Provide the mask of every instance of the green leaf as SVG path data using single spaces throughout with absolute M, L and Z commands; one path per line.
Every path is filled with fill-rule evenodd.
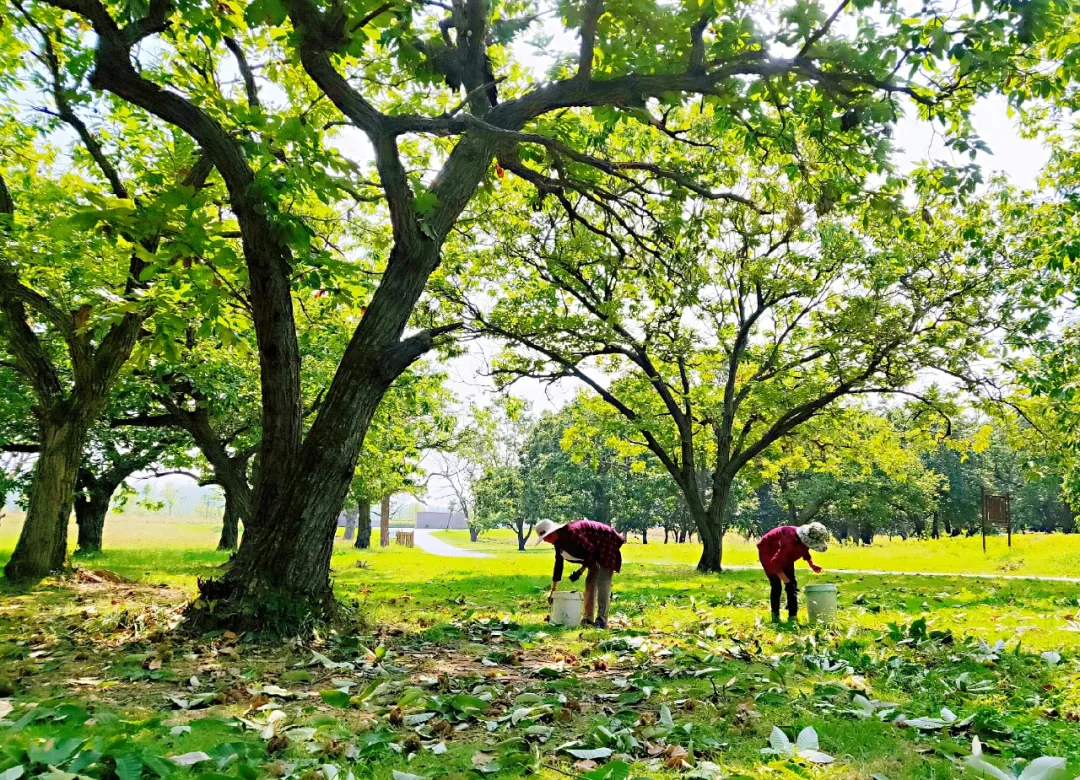
M 51 766 L 59 766 L 68 760 L 82 744 L 84 739 L 75 737 L 58 741 L 49 739 L 44 745 L 31 747 L 26 753 L 33 763 Z
M 143 770 L 143 762 L 139 756 L 132 754 L 124 754 L 126 755 L 116 757 L 116 774 L 120 780 L 140 780 Z
M 341 708 L 348 708 L 350 697 L 347 691 L 334 689 L 320 691 L 320 696 L 324 702 L 331 706 Z

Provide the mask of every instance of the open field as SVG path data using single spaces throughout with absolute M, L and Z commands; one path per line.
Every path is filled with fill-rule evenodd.
M 351 605 L 349 623 L 311 643 L 260 643 L 229 635 L 186 637 L 171 630 L 198 577 L 213 576 L 228 556 L 212 551 L 217 529 L 161 527 L 152 552 L 133 518 L 112 515 L 113 549 L 86 563 L 82 575 L 51 580 L 25 593 L 0 585 L 0 689 L 14 709 L 0 725 L 0 773 L 21 765 L 29 776 L 57 768 L 52 777 L 303 777 L 392 777 L 394 770 L 431 778 L 522 777 L 712 777 L 935 778 L 959 776 L 974 734 L 999 767 L 1049 754 L 1069 758 L 1070 779 L 1080 772 L 1080 587 L 1061 583 L 821 575 L 841 588 L 841 622 L 832 630 L 762 626 L 766 588 L 757 572 L 705 576 L 693 572 L 696 545 L 627 545 L 625 570 L 617 579 L 612 632 L 550 627 L 542 597 L 550 575 L 550 549 L 517 553 L 499 533 L 478 545 L 496 557 L 480 560 L 436 558 L 414 548 L 359 551 L 340 543 L 333 562 L 336 588 Z M 937 570 L 973 570 L 971 539 L 937 545 L 898 543 L 862 550 L 835 549 L 820 557 L 824 566 L 876 566 L 889 549 L 902 564 Z M 1052 568 L 1080 550 L 1070 537 L 1020 538 L 1014 550 L 1024 567 L 1010 573 L 1072 573 Z M 774 725 L 790 736 L 812 725 L 831 764 L 760 754 Z M 731 544 L 730 562 L 749 563 L 750 546 Z M 0 563 L 11 549 L 9 526 L 0 538 Z M 175 768 L 168 758 L 187 755 L 192 768 Z M 88 570 L 115 571 L 120 582 Z
M 827 553 L 814 555 L 816 561 L 827 569 L 866 569 L 905 572 L 935 572 L 965 574 L 995 574 L 1080 577 L 1080 534 L 1019 534 L 1014 536 L 1012 549 L 1008 548 L 1005 537 L 988 537 L 987 554 L 983 554 L 980 537 L 961 537 L 933 540 L 891 540 L 880 536 L 871 547 L 833 544 Z M 661 533 L 652 532 L 648 545 L 641 545 L 639 537 L 631 537 L 623 552 L 627 560 L 661 564 L 696 565 L 701 547 L 696 543 L 663 545 Z M 460 547 L 487 551 L 516 549 L 516 538 L 512 531 L 497 530 L 485 533 L 477 544 L 470 544 L 467 531 L 437 531 L 439 537 Z M 738 566 L 757 565 L 756 541 L 731 533 L 725 537 L 723 563 Z

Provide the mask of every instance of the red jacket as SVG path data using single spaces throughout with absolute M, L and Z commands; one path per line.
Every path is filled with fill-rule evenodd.
M 793 566 L 797 560 L 804 559 L 812 566 L 814 565 L 809 548 L 800 541 L 796 526 L 782 526 L 773 529 L 765 534 L 758 543 L 759 559 L 763 568 L 767 574 L 779 574 Z

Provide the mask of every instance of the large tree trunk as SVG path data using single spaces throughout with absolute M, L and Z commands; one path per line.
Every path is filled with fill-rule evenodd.
M 697 530 L 702 546 L 702 554 L 697 567 L 698 571 L 705 573 L 718 573 L 722 571 L 723 533 L 726 507 L 731 485 L 730 481 L 713 480 L 713 495 L 707 507 L 703 506 L 696 493 L 686 496 L 689 509 Z
M 648 543 L 648 528 L 642 528 L 641 532 L 642 540 L 643 545 Z
M 479 527 L 471 525 L 468 528 L 470 539 L 471 542 L 475 543 L 479 540 L 480 531 Z
M 524 520 L 518 522 L 515 529 L 516 530 L 518 545 L 518 551 L 525 551 L 528 534 L 525 533 L 524 528 Z
M 222 530 L 217 549 L 221 551 L 237 549 L 239 541 L 239 527 L 242 516 L 235 497 L 231 492 L 226 492 L 225 505 L 222 524 Z
M 103 530 L 112 495 L 118 485 L 104 484 L 99 481 L 92 486 L 85 487 L 76 494 L 74 502 L 75 517 L 78 528 L 77 555 L 91 555 L 102 551 Z
M 370 549 L 372 531 L 371 522 L 371 507 L 369 502 L 358 502 L 358 529 L 355 543 L 355 547 L 359 549 Z
M 390 496 L 386 495 L 381 498 L 380 517 L 380 546 L 384 548 L 390 546 Z
M 12 581 L 26 581 L 40 578 L 63 567 L 67 551 L 67 530 L 73 506 L 77 476 L 88 426 L 79 418 L 58 423 L 44 422 L 40 425 L 40 450 L 34 470 L 27 513 L 17 545 L 4 570 L 7 578 Z
M 932 515 L 932 529 L 931 534 L 933 539 L 940 539 L 939 514 L 937 510 L 935 510 Z

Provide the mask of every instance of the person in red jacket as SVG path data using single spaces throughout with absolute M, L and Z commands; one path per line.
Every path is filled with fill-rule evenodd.
M 794 565 L 798 560 L 805 559 L 814 573 L 819 573 L 823 570 L 812 561 L 810 550 L 821 552 L 827 551 L 830 534 L 820 522 L 798 526 L 783 526 L 775 528 L 765 534 L 758 543 L 759 560 L 771 584 L 770 602 L 773 623 L 780 623 L 780 600 L 782 587 L 786 592 L 788 617 L 791 622 L 797 620 L 798 604 L 798 588 Z
M 541 540 L 550 543 L 555 547 L 555 560 L 551 590 L 547 598 L 550 604 L 562 577 L 565 561 L 578 564 L 581 568 L 570 576 L 571 581 L 576 581 L 584 568 L 587 572 L 583 609 L 583 622 L 602 629 L 607 627 L 608 610 L 610 601 L 613 575 L 621 570 L 621 547 L 625 541 L 624 537 L 608 525 L 588 520 L 581 520 L 562 525 L 549 520 L 541 520 L 536 525 L 537 545 Z M 597 618 L 593 622 L 594 609 Z

